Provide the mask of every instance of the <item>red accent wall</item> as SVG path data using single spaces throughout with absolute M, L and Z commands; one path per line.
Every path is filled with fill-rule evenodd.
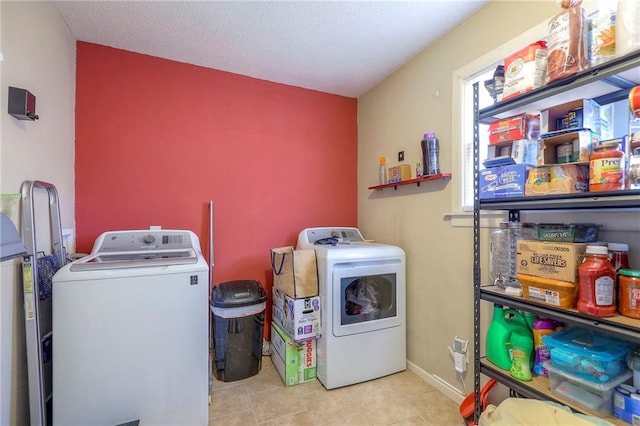
M 152 225 L 159 225 L 166 229 L 190 229 L 199 236 L 203 251 L 208 259 L 208 203 L 214 200 L 214 284 L 235 279 L 257 279 L 270 291 L 272 283 L 269 249 L 273 247 L 295 244 L 298 232 L 305 227 L 326 226 L 355 226 L 357 219 L 357 100 L 83 42 L 77 43 L 76 118 L 76 227 L 78 252 L 89 252 L 96 237 L 106 230 L 145 229 Z

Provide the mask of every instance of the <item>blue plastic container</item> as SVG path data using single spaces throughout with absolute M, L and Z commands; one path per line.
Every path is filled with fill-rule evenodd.
M 578 327 L 571 327 L 564 330 L 542 337 L 543 343 L 549 348 L 551 361 L 554 367 L 596 383 L 605 383 L 611 381 L 629 370 L 624 357 L 634 348 L 632 343 L 617 339 Z

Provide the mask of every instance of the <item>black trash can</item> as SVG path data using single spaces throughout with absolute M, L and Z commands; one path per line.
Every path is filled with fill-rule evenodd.
M 266 295 L 260 283 L 254 280 L 238 280 L 221 283 L 213 287 L 212 294 L 211 307 L 213 314 L 213 327 L 214 373 L 216 378 L 221 381 L 228 382 L 244 379 L 257 374 L 261 368 L 264 321 L 264 314 L 266 303 Z

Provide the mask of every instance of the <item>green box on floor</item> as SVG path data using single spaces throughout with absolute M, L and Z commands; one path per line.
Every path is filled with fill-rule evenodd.
M 296 342 L 274 322 L 271 322 L 271 345 L 272 349 L 271 354 L 272 361 L 277 370 L 284 382 L 285 386 L 291 386 L 315 380 L 316 378 L 316 343 L 315 339 L 308 340 L 301 342 Z

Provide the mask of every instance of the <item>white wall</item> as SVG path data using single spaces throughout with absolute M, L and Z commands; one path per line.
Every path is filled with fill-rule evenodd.
M 0 159 L 0 193 L 18 193 L 24 180 L 37 180 L 53 183 L 58 191 L 63 228 L 74 228 L 74 182 L 75 72 L 76 50 L 74 38 L 52 2 L 24 2 L 2 1 L 0 5 L 1 33 L 1 50 L 5 58 L 1 64 Z M 18 260 L 3 262 L 0 290 L 0 425 L 28 425 L 28 403 L 21 277 Z M 35 122 L 17 120 L 7 113 L 8 86 L 27 89 L 36 96 L 36 112 L 41 118 Z M 49 230 L 37 227 L 36 231 L 48 234 Z

